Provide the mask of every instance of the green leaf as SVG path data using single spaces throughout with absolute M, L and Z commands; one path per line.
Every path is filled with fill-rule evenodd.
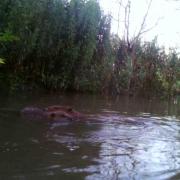
M 15 36 L 9 32 L 4 32 L 6 33 L 0 33 L 0 42 L 8 42 L 17 41 L 20 39 L 16 36 Z
M 0 64 L 5 64 L 5 60 L 1 58 L 0 59 Z

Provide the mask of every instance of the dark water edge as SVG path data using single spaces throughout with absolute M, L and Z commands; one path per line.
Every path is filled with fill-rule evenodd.
M 34 93 L 21 93 L 11 96 L 0 96 L 0 179 L 36 180 L 57 179 L 79 179 L 95 180 L 104 179 L 110 180 L 123 179 L 149 179 L 180 179 L 180 100 L 178 96 L 170 101 L 157 99 L 146 99 L 138 97 L 119 96 L 113 97 L 106 96 L 68 93 L 47 93 L 38 91 Z M 54 104 L 65 105 L 70 105 L 79 111 L 89 115 L 90 118 L 83 121 L 73 122 L 66 121 L 56 122 L 37 122 L 33 120 L 25 119 L 20 116 L 19 111 L 26 106 L 38 106 L 43 107 Z
M 79 109 L 81 106 L 85 107 L 84 104 L 90 105 L 90 107 L 99 109 L 103 106 L 108 108 L 112 108 L 122 113 L 135 114 L 142 112 L 154 113 L 172 116 L 179 116 L 180 112 L 180 96 L 177 96 L 169 98 L 156 97 L 140 96 L 134 96 L 134 97 L 126 95 L 113 95 L 115 96 L 96 94 L 87 93 L 65 92 L 59 92 L 49 91 L 42 89 L 38 89 L 35 91 L 21 91 L 14 93 L 4 93 L 0 95 L 0 100 L 2 108 L 8 107 L 12 105 L 12 107 L 15 111 L 19 110 L 26 106 L 31 106 L 42 105 L 42 106 L 58 104 L 63 105 L 69 105 L 75 108 L 75 109 Z M 12 102 L 14 103 L 17 102 L 13 107 Z

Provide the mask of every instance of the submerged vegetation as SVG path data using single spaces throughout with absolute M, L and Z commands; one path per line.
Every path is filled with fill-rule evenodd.
M 128 41 L 123 38 L 119 38 L 117 35 L 111 34 L 111 16 L 104 14 L 100 8 L 99 3 L 95 0 L 43 0 L 39 1 L 35 0 L 4 0 L 0 2 L 0 87 L 5 87 L 11 90 L 27 87 L 33 88 L 38 87 L 53 90 L 68 90 L 79 91 L 100 92 L 113 94 L 130 93 L 128 94 L 149 93 L 164 95 L 172 95 L 180 91 L 180 59 L 177 51 L 173 48 L 167 53 L 163 47 L 158 46 L 156 39 L 151 42 L 143 42 L 138 38 L 131 48 Z

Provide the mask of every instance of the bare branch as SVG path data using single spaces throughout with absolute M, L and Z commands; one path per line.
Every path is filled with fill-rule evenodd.
M 159 18 L 158 19 L 154 25 L 147 29 L 142 30 L 139 34 L 139 37 L 137 39 L 143 34 L 148 32 L 156 27 L 159 23 L 159 21 L 163 19 L 163 17 Z
M 120 18 L 120 12 L 122 4 L 122 0 L 120 0 L 119 4 L 118 17 L 117 21 L 118 21 L 117 33 L 118 35 L 119 30 Z
M 133 41 L 137 41 L 135 40 L 139 39 L 140 35 L 144 34 L 143 33 L 144 31 L 144 33 L 148 31 L 146 30 L 144 30 L 146 21 L 147 19 L 147 17 L 149 13 L 152 2 L 152 0 L 150 0 L 148 5 L 147 10 L 143 18 L 143 21 L 142 22 L 138 33 L 135 37 Z
M 129 44 L 130 43 L 129 36 L 130 22 L 130 12 L 131 8 L 130 4 L 131 4 L 130 0 L 128 0 L 127 4 L 125 8 L 125 23 L 124 21 L 125 25 L 125 30 L 124 34 L 126 38 L 127 43 Z

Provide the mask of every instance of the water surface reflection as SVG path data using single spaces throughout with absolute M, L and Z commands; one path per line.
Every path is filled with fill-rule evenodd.
M 104 179 L 108 180 L 125 179 L 180 179 L 180 121 L 179 102 L 176 103 L 164 101 L 137 99 L 130 99 L 126 97 L 116 98 L 105 98 L 100 96 L 72 95 L 59 95 L 53 96 L 43 95 L 33 96 L 9 97 L 0 102 L 0 179 L 16 179 L 20 180 L 29 179 L 37 180 L 56 179 L 80 179 L 95 180 Z M 89 118 L 86 121 L 72 122 L 65 121 L 61 122 L 36 122 L 22 119 L 16 111 L 27 105 L 41 105 L 43 106 L 57 104 L 70 105 L 83 112 L 89 114 Z
M 140 120 L 143 124 L 138 124 L 134 121 L 130 123 L 123 124 L 118 122 L 114 123 L 107 123 L 103 124 L 101 130 L 95 136 L 103 138 L 99 138 L 99 142 L 102 142 L 97 165 L 98 173 L 88 176 L 87 179 L 164 179 L 169 178 L 175 174 L 180 170 L 180 147 L 179 136 L 180 122 L 170 122 L 164 119 L 157 119 L 153 118 L 153 120 L 146 118 L 134 117 L 135 120 Z

